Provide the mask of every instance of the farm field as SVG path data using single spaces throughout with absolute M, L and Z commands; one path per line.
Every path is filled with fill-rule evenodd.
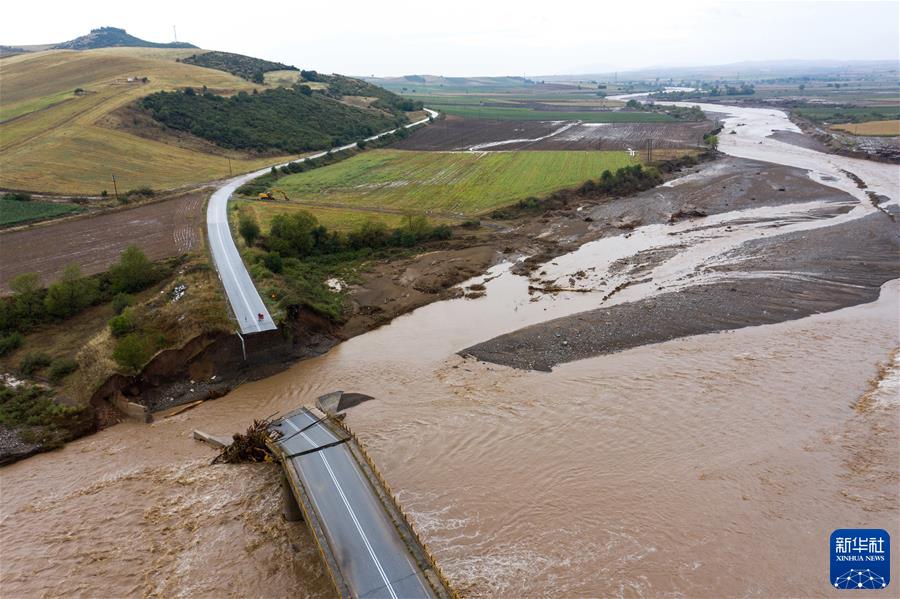
M 107 121 L 111 112 L 149 93 L 186 86 L 207 87 L 221 94 L 254 89 L 254 84 L 224 72 L 176 62 L 175 59 L 197 52 L 193 50 L 134 48 L 106 48 L 88 51 L 52 51 L 14 56 L 0 62 L 3 90 L 0 112 L 5 120 L 0 125 L 0 187 L 48 192 L 95 195 L 106 189 L 112 192 L 111 173 L 115 173 L 120 190 L 143 186 L 164 189 L 223 177 L 229 174 L 228 157 L 234 173 L 248 171 L 277 161 L 278 157 L 259 158 L 223 151 L 214 155 L 197 148 L 181 147 L 134 135 L 110 125 Z M 126 83 L 127 77 L 148 77 L 148 83 Z M 74 96 L 75 88 L 85 89 L 84 95 Z
M 470 118 L 487 119 L 542 120 L 546 121 L 557 120 L 577 120 L 597 123 L 674 122 L 674 118 L 665 114 L 650 112 L 601 110 L 594 111 L 571 109 L 567 107 L 541 107 L 541 109 L 525 105 L 518 105 L 509 107 L 476 105 L 468 105 L 453 103 L 443 103 L 439 101 L 429 100 L 427 106 L 446 114 Z
M 650 139 L 655 149 L 691 149 L 701 147 L 703 135 L 716 127 L 711 121 L 659 123 L 564 123 L 545 121 L 468 119 L 450 116 L 417 131 L 408 138 L 394 145 L 397 149 L 430 151 L 480 149 L 503 150 L 610 150 L 643 149 Z
M 793 111 L 800 115 L 814 121 L 834 124 L 851 123 L 859 123 L 871 121 L 890 120 L 900 120 L 900 106 L 871 106 L 849 107 L 830 107 L 798 108 Z
M 205 202 L 210 190 L 201 190 L 171 199 L 87 217 L 45 224 L 14 231 L 0 232 L 0 246 L 3 252 L 0 262 L 0 295 L 8 293 L 10 279 L 27 272 L 38 272 L 44 285 L 58 278 L 67 265 L 74 263 L 79 265 L 83 274 L 87 275 L 105 271 L 121 254 L 128 245 L 137 245 L 153 260 L 174 256 L 201 249 L 205 222 Z
M 372 207 L 396 210 L 408 210 L 429 214 L 451 213 L 458 216 L 478 214 L 532 195 L 539 195 L 581 183 L 587 179 L 599 177 L 603 170 L 613 170 L 639 162 L 624 152 L 613 151 L 519 152 L 414 152 L 399 150 L 372 150 L 333 165 L 281 178 L 278 184 L 291 198 L 312 203 L 340 204 L 344 207 Z
M 832 129 L 843 131 L 856 135 L 873 136 L 900 136 L 900 120 L 894 119 L 892 120 L 868 121 L 857 123 L 847 123 L 832 126 Z
M 46 219 L 71 213 L 80 212 L 81 208 L 74 205 L 35 201 L 23 201 L 0 199 L 0 227 L 3 227 Z

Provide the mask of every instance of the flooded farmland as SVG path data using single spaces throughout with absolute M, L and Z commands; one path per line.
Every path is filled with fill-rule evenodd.
M 820 154 L 768 138 L 772 130 L 792 127 L 782 112 L 765 109 L 733 109 L 720 146 L 729 155 L 809 170 L 811 181 L 841 195 L 833 201 L 782 202 L 675 225 L 655 225 L 595 242 L 542 266 L 544 280 L 566 282 L 581 270 L 594 269 L 567 292 L 529 293 L 529 278 L 500 263 L 483 277 L 487 294 L 478 300 L 456 299 L 429 305 L 271 378 L 244 386 L 223 398 L 153 425 L 123 424 L 0 471 L 5 500 L 0 523 L 3 556 L 2 586 L 11 596 L 51 594 L 243 597 L 250 590 L 269 596 L 328 596 L 329 586 L 304 527 L 279 520 L 277 469 L 271 465 L 209 466 L 213 451 L 189 438 L 194 427 L 224 434 L 242 429 L 254 418 L 292 409 L 336 388 L 377 396 L 350 411 L 347 422 L 360 435 L 446 573 L 464 596 L 706 596 L 712 587 L 724 596 L 826 595 L 827 537 L 835 527 L 882 527 L 897 536 L 900 405 L 897 400 L 900 289 L 897 278 L 876 286 L 871 301 L 801 318 L 749 323 L 719 333 L 681 337 L 554 363 L 551 372 L 518 369 L 457 354 L 469 347 L 546 322 L 728 279 L 751 278 L 744 266 L 756 239 L 776 242 L 875 218 L 887 220 L 898 204 L 898 167 Z M 802 263 L 773 273 L 755 273 L 755 279 L 810 278 Z M 650 249 L 663 252 L 635 273 L 618 266 Z M 874 200 L 845 171 L 853 173 L 880 197 Z M 634 282 L 613 296 L 608 293 L 630 279 Z

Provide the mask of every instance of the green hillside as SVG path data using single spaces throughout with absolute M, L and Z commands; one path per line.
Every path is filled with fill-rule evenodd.
M 292 70 L 298 70 L 296 67 L 276 62 L 251 57 L 239 54 L 217 51 L 210 51 L 190 56 L 180 61 L 182 62 L 203 67 L 216 69 L 233 74 L 248 80 L 255 80 L 259 83 L 263 82 L 262 77 L 265 72 Z

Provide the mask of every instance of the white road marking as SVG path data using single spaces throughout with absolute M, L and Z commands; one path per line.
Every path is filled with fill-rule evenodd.
M 263 330 L 261 323 L 275 326 L 261 296 L 259 302 L 264 319 L 260 322 L 245 293 L 237 272 L 229 256 L 229 249 L 223 236 L 222 227 L 228 227 L 230 241 L 235 252 L 240 257 L 228 226 L 227 206 L 231 196 L 239 185 L 264 174 L 271 169 L 267 168 L 232 178 L 222 184 L 212 195 L 207 211 L 207 228 L 210 238 L 210 250 L 230 303 L 243 333 L 259 332 Z M 304 162 L 309 159 L 319 158 L 331 152 L 347 150 L 357 147 L 358 143 L 352 143 L 296 160 L 295 162 Z M 237 289 L 246 311 L 242 320 L 237 308 L 237 300 L 222 274 L 230 275 L 229 283 Z M 432 118 L 439 116 L 439 112 L 425 108 L 429 116 L 416 122 L 405 125 L 407 129 L 426 123 Z M 241 259 L 240 266 L 243 276 L 259 297 L 259 295 Z M 374 140 L 397 131 L 400 127 L 366 138 L 366 141 Z M 211 227 L 215 227 L 219 244 L 214 243 Z M 223 259 L 228 272 L 224 274 L 219 267 Z M 275 165 L 274 169 L 284 165 Z M 224 196 L 217 198 L 220 193 Z
M 332 469 L 323 451 L 318 451 L 318 453 L 330 476 L 361 537 L 370 555 L 392 598 L 393 599 L 399 599 L 394 589 L 374 551 L 360 523 Z M 297 427 L 294 423 L 289 420 L 284 421 L 302 436 L 312 447 L 316 447 L 316 443 Z

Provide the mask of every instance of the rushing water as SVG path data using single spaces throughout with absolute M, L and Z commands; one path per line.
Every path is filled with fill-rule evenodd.
M 450 579 L 468 595 L 735 596 L 827 595 L 827 538 L 836 527 L 883 527 L 898 539 L 900 406 L 897 401 L 900 283 L 885 284 L 878 302 L 786 323 L 681 339 L 563 365 L 548 373 L 517 371 L 460 358 L 455 351 L 522 326 L 601 305 L 614 261 L 648 249 L 671 249 L 673 228 L 650 226 L 629 235 L 596 242 L 546 265 L 544 278 L 561 282 L 578 269 L 594 268 L 582 284 L 592 292 L 529 296 L 526 281 L 501 264 L 487 274 L 487 296 L 432 304 L 266 380 L 244 386 L 223 398 L 151 425 L 123 424 L 1 470 L 2 596 L 326 596 L 330 589 L 304 526 L 284 523 L 278 515 L 278 470 L 271 465 L 209 466 L 212 450 L 190 439 L 192 428 L 225 434 L 244 428 L 250 420 L 312 402 L 320 394 L 339 388 L 374 394 L 377 399 L 352 409 L 347 421 L 366 444 Z M 678 226 L 678 252 L 652 268 L 659 285 L 676 288 L 700 266 L 719 262 L 748 238 L 831 225 L 875 209 L 842 170 L 852 171 L 897 202 L 897 167 L 822 155 L 767 138 L 771 129 L 791 127 L 782 112 L 736 108 L 722 136 L 722 149 L 736 155 L 810 168 L 812 178 L 849 192 L 858 202 L 840 215 L 815 203 L 732 213 Z M 634 285 L 606 302 L 626 301 L 654 293 L 656 286 Z M 779 221 L 780 229 L 760 227 L 759 221 Z

